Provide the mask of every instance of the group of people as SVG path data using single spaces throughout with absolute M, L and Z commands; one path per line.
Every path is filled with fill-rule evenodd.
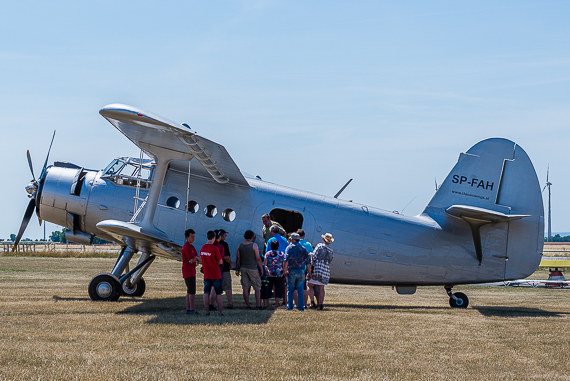
M 256 235 L 251 229 L 244 232 L 244 241 L 237 247 L 235 268 L 237 275 L 241 276 L 241 282 L 246 308 L 253 308 L 250 304 L 250 289 L 254 290 L 256 309 L 264 309 L 269 307 L 269 300 L 274 293 L 275 309 L 281 305 L 281 299 L 286 297 L 286 307 L 289 311 L 295 308 L 302 311 L 307 307 L 323 310 L 325 289 L 330 277 L 330 264 L 334 256 L 330 244 L 335 241 L 331 233 L 321 235 L 322 241 L 314 248 L 305 238 L 305 232 L 301 229 L 288 235 L 278 222 L 272 221 L 268 214 L 262 215 L 264 247 L 261 252 L 256 242 Z M 182 272 L 187 287 L 186 304 L 186 314 L 195 314 L 196 274 L 197 264 L 202 263 L 201 270 L 204 275 L 204 293 L 203 300 L 206 316 L 217 305 L 218 314 L 223 316 L 222 293 L 226 292 L 227 308 L 233 308 L 231 270 L 231 257 L 228 245 L 225 241 L 228 233 L 221 229 L 207 232 L 207 243 L 202 246 L 199 255 L 194 247 L 195 233 L 191 228 L 185 232 L 186 241 L 182 249 Z M 310 305 L 306 304 L 310 298 Z
M 225 290 L 228 303 L 228 308 L 233 308 L 232 296 L 231 273 L 231 258 L 228 244 L 225 241 L 227 234 L 223 229 L 206 232 L 207 243 L 202 246 L 199 255 L 193 245 L 195 238 L 195 232 L 192 228 L 185 231 L 186 241 L 182 248 L 182 273 L 187 287 L 186 302 L 186 314 L 196 314 L 195 305 L 196 283 L 196 272 L 197 264 L 202 263 L 200 271 L 204 273 L 204 290 L 203 301 L 207 316 L 215 303 L 217 303 L 219 315 L 223 315 L 222 308 L 222 294 Z

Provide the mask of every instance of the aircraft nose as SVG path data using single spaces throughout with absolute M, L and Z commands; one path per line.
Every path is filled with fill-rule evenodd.
M 84 215 L 86 203 L 86 197 L 80 185 L 83 183 L 85 172 L 82 167 L 73 164 L 56 162 L 53 166 L 47 169 L 40 186 L 39 205 L 39 213 L 41 218 L 56 224 L 75 230 L 79 227 L 80 217 Z
M 29 195 L 29 197 L 32 197 L 37 190 L 38 188 L 38 186 L 37 182 L 33 181 L 31 181 L 25 188 L 26 191 Z

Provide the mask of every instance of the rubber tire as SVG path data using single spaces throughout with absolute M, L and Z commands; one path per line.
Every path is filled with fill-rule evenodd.
M 463 302 L 460 304 L 458 304 L 457 301 L 452 298 L 449 299 L 449 303 L 452 308 L 466 308 L 469 304 L 469 300 L 466 294 L 459 292 L 452 294 L 461 300 Z
M 122 293 L 124 296 L 135 297 L 140 297 L 144 295 L 146 288 L 146 284 L 145 279 L 141 277 L 133 289 L 126 289 L 124 282 L 121 288 Z
M 122 288 L 120 283 L 118 279 L 114 276 L 106 273 L 102 273 L 94 277 L 89 284 L 88 288 L 88 292 L 90 297 L 93 301 L 117 301 L 120 297 Z M 110 287 L 110 291 L 108 295 L 102 295 L 98 293 L 98 288 L 102 283 L 106 283 Z

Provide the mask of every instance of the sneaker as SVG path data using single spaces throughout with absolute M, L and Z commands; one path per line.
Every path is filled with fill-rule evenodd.
M 208 312 L 205 313 L 206 316 L 209 316 L 210 314 L 209 310 Z
M 197 315 L 198 315 L 198 312 L 194 310 L 186 310 L 186 314 Z
M 225 315 L 221 312 L 219 312 L 218 314 L 219 316 L 223 316 Z
M 229 309 L 233 309 L 234 308 L 233 304 L 228 304 L 226 308 Z
M 257 310 L 261 310 L 264 308 L 261 306 L 257 306 L 256 308 Z

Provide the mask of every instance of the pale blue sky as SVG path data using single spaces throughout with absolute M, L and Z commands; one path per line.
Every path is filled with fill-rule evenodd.
M 88 168 L 101 168 L 118 155 L 139 155 L 136 148 L 97 113 L 102 106 L 111 103 L 126 103 L 192 126 L 199 133 L 224 145 L 242 170 L 277 183 L 332 196 L 350 177 L 355 179 L 341 197 L 388 210 L 404 210 L 404 214 L 418 214 L 434 193 L 434 178 L 441 182 L 457 160 L 458 154 L 485 137 L 504 136 L 520 144 L 532 158 L 542 184 L 549 162 L 553 185 L 553 231 L 570 231 L 570 208 L 564 198 L 570 188 L 570 180 L 566 174 L 570 136 L 570 1 L 417 1 L 397 2 L 283 1 L 147 2 L 143 1 L 51 2 L 2 2 L 0 53 L 0 124 L 5 136 L 2 153 L 4 217 L 0 222 L 0 239 L 16 233 L 28 201 L 24 188 L 30 179 L 25 153 L 30 148 L 36 174 L 40 172 L 53 130 L 58 129 L 50 160 L 69 161 Z M 24 237 L 41 238 L 42 232 L 34 218 Z M 48 223 L 48 234 L 57 227 Z

